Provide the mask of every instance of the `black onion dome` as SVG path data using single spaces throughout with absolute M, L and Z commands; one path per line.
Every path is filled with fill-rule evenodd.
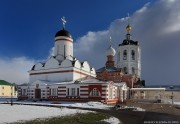
M 65 36 L 71 38 L 72 38 L 71 34 L 66 30 L 63 28 L 63 29 L 57 32 L 55 36 L 56 37 L 61 36 Z

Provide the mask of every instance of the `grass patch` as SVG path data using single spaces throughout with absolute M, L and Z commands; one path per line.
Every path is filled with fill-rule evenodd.
M 105 114 L 101 113 L 94 113 L 90 112 L 88 113 L 78 113 L 74 115 L 65 116 L 59 117 L 55 117 L 43 119 L 37 119 L 29 121 L 21 122 L 17 122 L 12 124 L 108 124 L 108 123 L 101 120 L 105 119 L 110 118 L 110 115 Z

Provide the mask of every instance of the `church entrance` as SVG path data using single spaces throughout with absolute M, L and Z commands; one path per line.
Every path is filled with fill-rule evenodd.
M 35 89 L 35 98 L 37 99 L 41 99 L 41 89 Z

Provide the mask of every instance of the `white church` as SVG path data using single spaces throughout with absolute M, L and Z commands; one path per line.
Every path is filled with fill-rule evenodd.
M 18 98 L 21 99 L 43 100 L 60 101 L 77 101 L 81 102 L 86 101 L 100 101 L 106 103 L 115 103 L 119 101 L 123 102 L 127 97 L 127 92 L 128 88 L 125 82 L 121 82 L 115 83 L 112 81 L 101 81 L 96 78 L 96 72 L 94 68 L 86 61 L 82 62 L 73 56 L 73 39 L 70 33 L 65 29 L 65 25 L 66 21 L 65 18 L 62 18 L 63 25 L 63 29 L 59 31 L 55 34 L 54 45 L 55 43 L 54 55 L 49 58 L 46 62 L 42 62 L 35 64 L 29 72 L 29 83 L 26 85 L 22 85 L 18 87 Z

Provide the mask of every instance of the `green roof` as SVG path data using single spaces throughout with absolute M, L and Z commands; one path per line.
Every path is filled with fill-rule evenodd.
M 2 80 L 0 80 L 0 85 L 12 85 L 12 84 L 6 81 Z

